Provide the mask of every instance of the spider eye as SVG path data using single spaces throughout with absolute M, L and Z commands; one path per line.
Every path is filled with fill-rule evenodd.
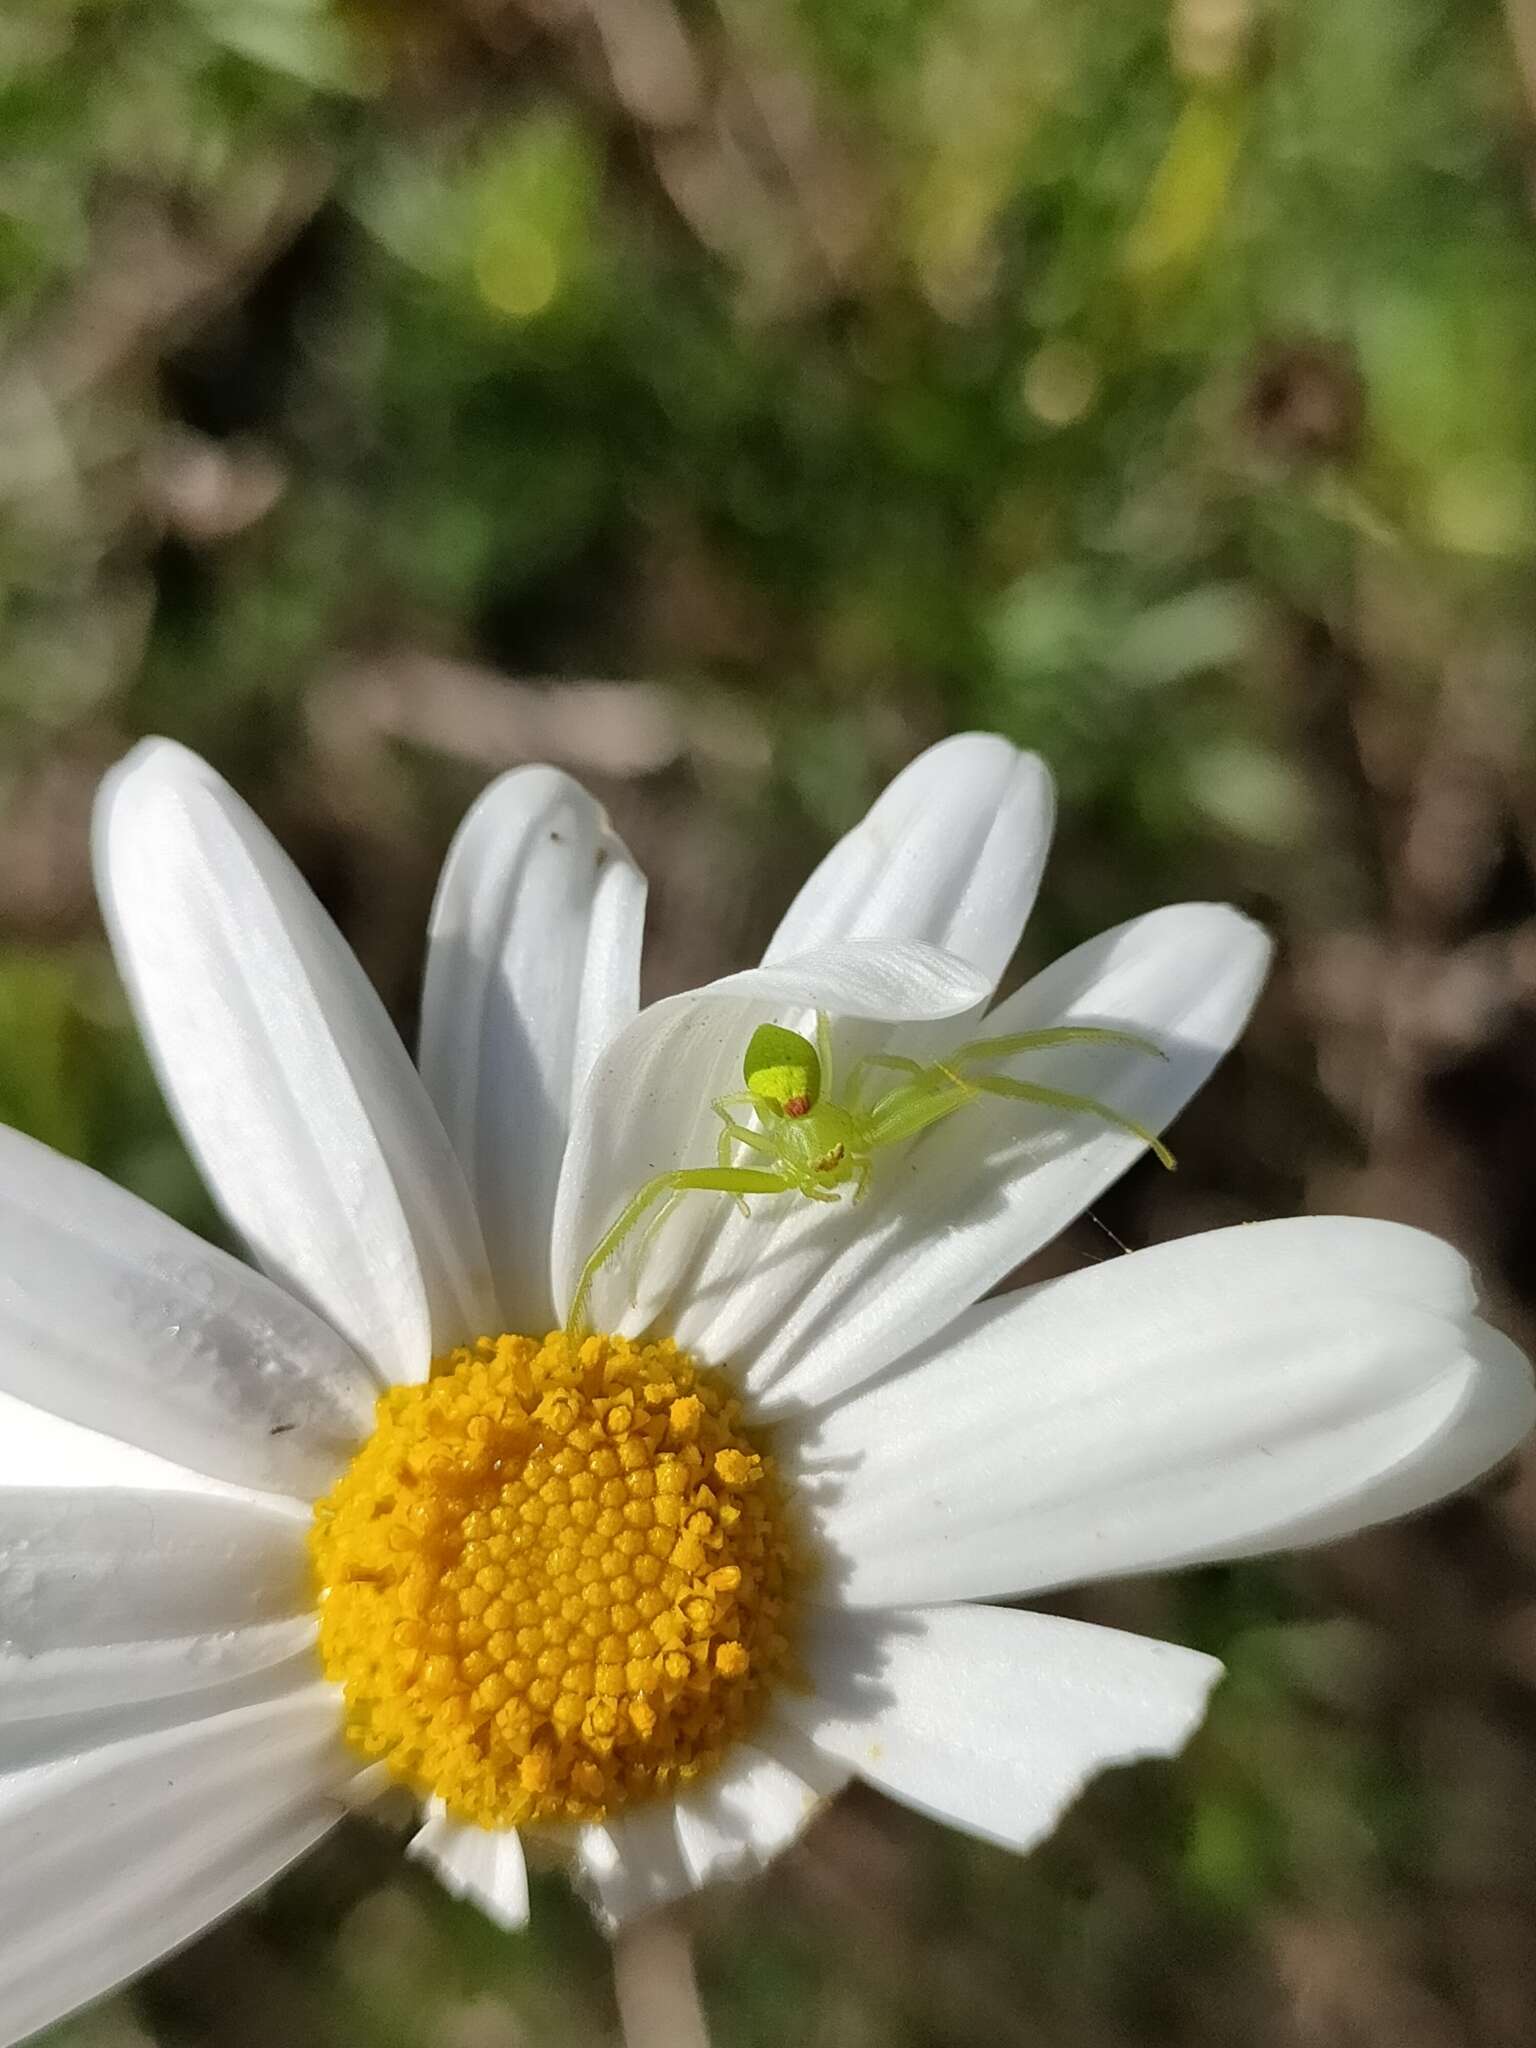
M 804 1036 L 779 1025 L 762 1025 L 753 1034 L 742 1064 L 745 1081 L 751 1092 L 789 1114 L 805 1115 L 818 1099 L 821 1085 L 820 1064 L 815 1047 Z

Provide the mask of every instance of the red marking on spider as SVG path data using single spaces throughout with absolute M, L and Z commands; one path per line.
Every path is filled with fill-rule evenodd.
M 785 1115 L 792 1118 L 798 1118 L 808 1114 L 811 1106 L 809 1098 L 805 1096 L 796 1096 L 787 1099 L 783 1105 Z

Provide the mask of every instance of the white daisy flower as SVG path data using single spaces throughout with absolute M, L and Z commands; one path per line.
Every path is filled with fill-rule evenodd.
M 450 856 L 432 919 L 419 1077 L 353 958 L 271 836 L 211 770 L 173 744 L 142 745 L 106 782 L 98 816 L 99 884 L 117 956 L 177 1120 L 254 1268 L 207 1245 L 105 1180 L 11 1132 L 0 1149 L 0 2039 L 14 2041 L 146 1966 L 267 1882 L 382 1780 L 402 1779 L 426 1811 L 413 1850 L 507 1928 L 526 1917 L 525 1838 L 554 1846 L 610 1924 L 768 1860 L 851 1775 L 982 1837 L 1024 1850 L 1105 1765 L 1176 1751 L 1198 1722 L 1219 1666 L 1193 1651 L 989 1603 L 1085 1580 L 1324 1540 L 1437 1499 L 1501 1458 L 1533 1419 L 1525 1361 L 1479 1319 L 1464 1261 L 1420 1232 L 1356 1219 L 1299 1219 L 1188 1238 L 1002 1299 L 981 1298 L 1133 1163 L 1143 1141 L 1106 1118 L 990 1099 L 879 1155 L 864 1203 L 688 1194 L 646 1244 L 596 1272 L 586 1349 L 558 1334 L 595 1245 L 649 1176 L 716 1160 L 715 1098 L 735 1090 L 753 1031 L 826 1011 L 836 1069 L 871 1050 L 921 1060 L 974 1035 L 1029 912 L 1051 828 L 1046 772 L 1001 740 L 971 735 L 939 745 L 904 772 L 796 898 L 761 968 L 637 1011 L 643 882 L 597 806 L 568 777 L 537 767 L 503 776 L 472 809 Z M 1150 914 L 1076 950 L 987 1015 L 988 1035 L 1084 1024 L 1152 1036 L 1166 1059 L 1101 1039 L 1019 1054 L 1000 1068 L 1160 1130 L 1237 1036 L 1265 970 L 1265 939 L 1231 909 L 1195 904 Z

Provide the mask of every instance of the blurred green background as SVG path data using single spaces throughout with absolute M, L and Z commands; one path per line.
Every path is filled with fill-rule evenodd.
M 1394 1215 L 1444 1231 L 1478 1259 L 1495 1319 L 1536 1340 L 1536 0 L 185 0 L 6 0 L 0 33 L 0 1115 L 215 1230 L 135 1044 L 92 909 L 84 826 L 97 775 L 139 733 L 168 732 L 210 755 L 293 849 L 409 1029 L 434 868 L 467 801 L 504 766 L 550 758 L 597 789 L 652 876 L 651 995 L 747 962 L 802 876 L 896 766 L 946 729 L 992 726 L 1052 760 L 1065 816 L 1028 959 L 1184 893 L 1238 899 L 1279 933 L 1282 959 L 1250 1040 L 1180 1126 L 1178 1178 L 1141 1168 L 1050 1256 L 1054 1269 L 1208 1224 L 1311 1207 Z M 1431 1518 L 1302 1559 L 1102 1589 L 1073 1609 L 1215 1649 L 1232 1673 L 1188 1756 L 1100 1782 L 1044 1851 L 1018 1862 L 859 1793 L 841 1801 L 755 1891 L 707 1896 L 692 1921 L 719 2048 L 1132 2044 L 1446 2048 L 1536 2040 L 1536 1471 L 1527 1463 Z M 49 2036 L 54 2046 L 477 2048 L 614 2039 L 604 1949 L 557 1877 L 540 1880 L 532 1932 L 504 1942 L 359 1823 L 255 1905 L 111 2004 Z

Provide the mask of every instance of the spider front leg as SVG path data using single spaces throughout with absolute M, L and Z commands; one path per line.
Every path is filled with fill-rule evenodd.
M 1000 1060 L 1020 1053 L 1070 1044 L 1104 1044 L 1139 1052 L 1165 1060 L 1169 1057 L 1163 1048 L 1144 1036 L 1103 1027 L 1083 1026 L 1057 1026 L 1024 1033 L 1003 1035 L 966 1042 L 947 1055 L 947 1065 L 958 1068 L 983 1060 Z
M 756 1100 L 749 1092 L 716 1098 L 711 1106 L 723 1125 L 717 1148 L 717 1160 L 721 1168 L 730 1168 L 733 1164 L 734 1147 L 739 1144 L 754 1152 L 778 1160 L 779 1149 L 768 1136 L 745 1125 L 730 1115 L 731 1106 Z M 745 1197 L 737 1196 L 737 1205 L 743 1215 L 748 1213 Z
M 887 1053 L 862 1054 L 849 1070 L 848 1094 L 851 1098 L 856 1094 L 867 1069 L 880 1069 L 903 1072 L 912 1075 L 918 1075 L 925 1071 L 921 1063 L 909 1057 Z
M 737 1095 L 717 1098 L 711 1106 L 723 1125 L 717 1148 L 717 1162 L 722 1169 L 731 1170 L 734 1166 L 734 1147 L 738 1143 L 776 1160 L 779 1156 L 778 1150 L 767 1136 L 743 1124 L 729 1114 L 729 1104 L 755 1101 L 749 1090 Z M 651 1247 L 682 1198 L 682 1192 L 674 1191 L 661 1205 L 645 1228 L 636 1245 L 630 1261 L 629 1295 L 632 1306 L 638 1295 L 639 1277 Z M 738 1193 L 734 1198 L 736 1206 L 744 1217 L 751 1214 L 745 1196 Z
M 634 1307 L 638 1299 L 641 1274 L 653 1244 L 682 1200 L 682 1193 L 674 1190 L 657 1208 L 635 1240 L 632 1249 L 627 1256 L 627 1285 L 629 1306 Z
M 920 1063 L 910 1058 L 893 1054 L 874 1053 L 862 1055 L 849 1069 L 845 1101 L 848 1107 L 856 1110 L 861 1099 L 866 1074 L 878 1070 L 902 1073 L 916 1078 L 926 1072 Z
M 1074 1114 L 1090 1115 L 1146 1144 L 1166 1169 L 1175 1171 L 1176 1161 L 1159 1137 L 1145 1125 L 1120 1113 L 1098 1099 L 1001 1076 L 977 1076 L 974 1086 L 985 1094 L 1034 1103 Z
M 785 1175 L 749 1168 L 717 1167 L 682 1169 L 660 1174 L 643 1184 L 604 1235 L 583 1268 L 566 1322 L 566 1337 L 575 1345 L 591 1332 L 588 1313 L 592 1288 L 600 1272 L 617 1254 L 654 1202 L 664 1195 L 695 1191 L 725 1193 L 739 1198 L 749 1194 L 779 1194 L 794 1191 L 797 1182 Z
M 922 1066 L 903 1061 L 902 1068 L 911 1070 L 914 1078 L 881 1097 L 862 1120 L 865 1146 L 868 1151 L 906 1141 L 976 1100 L 978 1085 L 940 1065 Z M 880 1056 L 878 1063 L 882 1064 L 896 1056 Z
M 1104 1027 L 1066 1025 L 972 1041 L 955 1049 L 947 1058 L 958 1074 L 979 1062 L 1000 1060 L 1023 1053 L 1076 1044 L 1112 1046 L 1167 1060 L 1166 1050 L 1145 1036 Z M 985 1094 L 1030 1102 L 1076 1114 L 1091 1115 L 1148 1145 L 1166 1169 L 1174 1170 L 1174 1157 L 1152 1130 L 1092 1097 L 997 1075 L 967 1075 L 966 1083 Z

